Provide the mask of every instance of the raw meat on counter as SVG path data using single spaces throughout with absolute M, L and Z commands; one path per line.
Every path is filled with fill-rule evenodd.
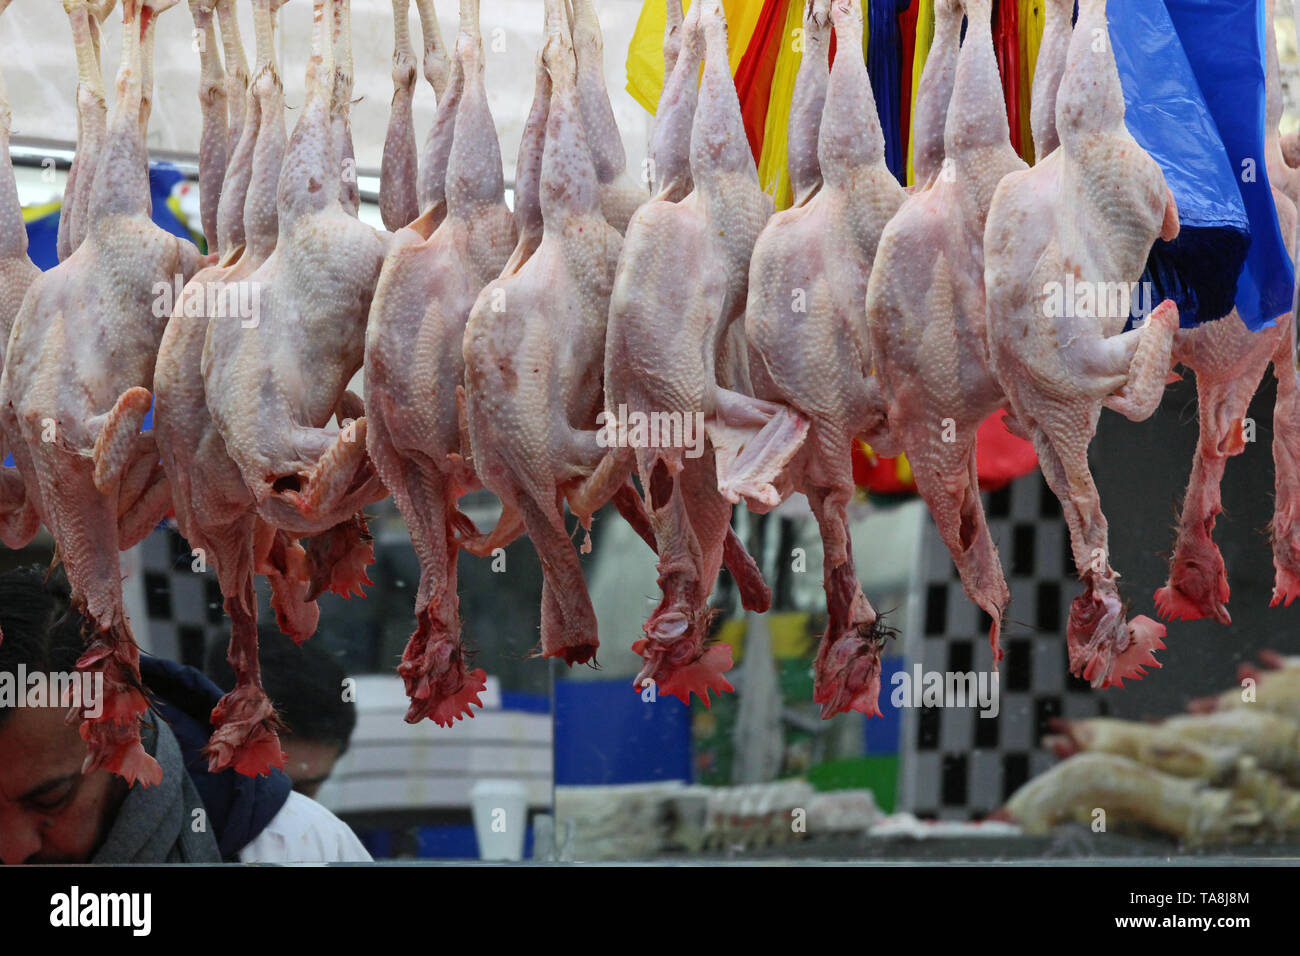
M 1056 720 L 1043 742 L 1066 760 L 1020 788 L 993 817 L 1018 823 L 1027 833 L 1045 833 L 1057 824 L 1074 821 L 1099 829 L 1130 828 L 1156 831 L 1190 846 L 1231 843 L 1300 833 L 1300 706 L 1300 659 L 1263 654 L 1268 670 L 1243 669 L 1244 686 L 1192 706 L 1201 713 L 1172 717 L 1154 724 L 1103 718 L 1072 721 Z

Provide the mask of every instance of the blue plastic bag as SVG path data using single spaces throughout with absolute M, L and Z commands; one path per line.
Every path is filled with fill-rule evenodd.
M 1110 34 L 1126 102 L 1126 124 L 1136 140 L 1159 163 L 1178 206 L 1182 231 L 1173 243 L 1155 242 L 1143 280 L 1154 285 L 1153 303 L 1169 298 L 1178 305 L 1184 327 L 1224 316 L 1234 307 L 1237 283 L 1250 246 L 1250 223 L 1229 156 L 1163 0 L 1128 0 L 1108 5 Z
M 1179 207 L 1181 231 L 1174 243 L 1156 242 L 1143 280 L 1153 283 L 1153 302 L 1170 298 L 1178 304 L 1184 328 L 1222 317 L 1236 307 L 1250 329 L 1263 328 L 1290 309 L 1293 272 L 1281 235 L 1263 161 L 1263 136 L 1265 107 L 1264 0 L 1127 0 L 1109 5 L 1110 33 L 1126 101 L 1126 124 L 1138 142 L 1158 161 Z
M 1283 241 L 1263 159 L 1266 110 L 1266 31 L 1268 27 L 1264 0 L 1164 0 L 1236 174 L 1236 180 L 1250 220 L 1252 241 L 1246 264 L 1237 286 L 1236 308 L 1251 329 L 1265 328 L 1292 308 L 1293 267 Z

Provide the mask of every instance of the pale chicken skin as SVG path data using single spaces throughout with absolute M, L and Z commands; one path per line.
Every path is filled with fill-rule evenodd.
M 1029 170 L 1006 175 L 994 195 L 985 236 L 985 273 L 992 368 L 1010 403 L 1015 431 L 1032 439 L 1046 481 L 1062 505 L 1070 533 L 1074 562 L 1086 589 L 1072 604 L 1066 633 L 1071 671 L 1099 688 L 1141 676 L 1163 644 L 1164 628 L 1144 615 L 1128 620 L 1109 558 L 1107 527 L 1086 455 L 1103 405 L 1138 421 L 1150 416 L 1158 406 L 1167 376 L 1178 313 L 1172 301 L 1160 304 L 1139 329 L 1123 333 L 1129 310 L 1100 315 L 1051 308 L 1048 297 L 1072 274 L 1076 281 L 1133 284 L 1141 275 L 1155 239 L 1172 240 L 1179 231 L 1177 208 L 1156 162 L 1138 146 L 1124 124 L 1124 101 L 1110 42 L 1094 43 L 1094 37 L 1108 38 L 1105 0 L 1083 0 L 1058 97 L 1056 115 L 1061 147 Z
M 209 324 L 202 363 L 208 407 L 233 460 L 237 463 L 261 516 L 271 525 L 294 534 L 313 534 L 334 527 L 385 494 L 366 455 L 364 415 L 343 428 L 328 424 L 344 402 L 346 385 L 363 363 L 366 318 L 386 248 L 386 239 L 353 217 L 341 201 L 342 185 L 339 104 L 332 104 L 334 57 L 331 40 L 332 2 L 315 3 L 314 46 L 308 73 L 308 98 L 286 150 L 278 189 L 279 232 L 275 251 L 245 280 L 259 292 L 258 314 L 252 321 L 225 319 Z
M 724 562 L 735 577 L 745 607 L 765 611 L 771 598 L 757 568 L 730 528 L 733 499 L 720 493 L 712 430 L 740 411 L 740 425 L 755 432 L 777 409 L 722 387 L 731 383 L 726 341 L 733 327 L 741 332 L 752 246 L 772 210 L 772 200 L 760 190 L 727 60 L 727 28 L 721 5 L 711 0 L 692 7 L 683 24 L 680 52 L 664 91 L 655 143 L 655 164 L 663 178 L 658 196 L 637 211 L 629 226 L 611 302 L 604 365 L 606 415 L 614 422 L 622 409 L 640 415 L 667 415 L 682 424 L 682 434 L 639 440 L 629 433 L 658 557 L 658 586 L 663 596 L 632 647 L 645 661 L 633 684 L 639 689 L 653 681 L 660 692 L 688 701 L 693 692 L 707 703 L 708 693 L 732 690 L 724 674 L 732 665 L 729 646 L 707 643 L 713 612 L 708 599 Z M 807 426 L 799 421 L 785 460 L 793 453 Z M 702 54 L 705 62 L 703 80 L 694 91 Z M 695 430 L 693 444 L 685 435 L 687 425 Z
M 412 46 L 408 19 L 410 0 L 393 0 L 394 28 L 394 47 L 392 73 L 394 92 L 382 156 L 378 203 L 384 225 L 394 232 L 414 221 L 420 214 L 418 184 L 418 155 L 412 109 L 415 89 L 417 64 Z M 432 0 L 417 0 L 424 43 L 424 74 L 440 104 L 447 85 L 449 64 Z
M 626 153 L 609 98 L 605 80 L 603 57 L 603 39 L 593 0 L 570 0 L 568 6 L 577 67 L 577 90 L 584 128 L 592 160 L 596 170 L 601 209 L 606 221 L 623 235 L 632 215 L 648 198 L 646 189 L 636 183 L 628 171 Z
M 1009 592 L 979 497 L 976 445 L 977 429 L 1006 401 L 988 360 L 983 238 L 992 196 L 1005 175 L 1027 168 L 1011 146 L 991 29 L 992 4 L 986 0 L 967 0 L 968 28 L 958 61 L 951 99 L 945 110 L 944 157 L 940 171 L 905 203 L 883 233 L 866 301 L 873 359 L 887 403 L 889 437 L 906 452 L 917 485 L 958 568 L 965 591 L 991 618 L 990 639 L 995 661 L 1000 657 L 999 636 Z M 944 8 L 935 21 L 950 36 L 960 12 Z M 940 122 L 937 115 L 918 116 L 918 125 Z
M 882 231 L 907 196 L 885 164 L 884 141 L 865 65 L 857 57 L 840 57 L 827 77 L 826 44 L 816 38 L 832 20 L 841 50 L 861 46 L 863 25 L 859 5 L 851 0 L 810 3 L 804 31 L 815 43 L 805 54 L 795 98 L 802 107 L 791 115 L 790 141 L 798 158 L 791 182 L 799 199 L 793 208 L 773 216 L 756 243 L 744 331 L 761 370 L 752 369 L 758 397 L 786 404 L 809 420 L 808 437 L 788 470 L 792 486 L 806 495 L 822 533 L 828 621 L 814 668 L 814 700 L 822 705 L 823 718 L 850 709 L 878 715 L 880 655 L 884 641 L 877 614 L 862 591 L 852 558 L 846 509 L 855 492 L 851 459 L 852 441 L 879 420 L 880 398 L 874 381 L 864 302 Z M 934 64 L 943 63 L 942 43 L 932 53 Z
M 286 143 L 282 84 L 273 55 L 272 23 L 277 0 L 254 0 L 258 55 L 239 138 L 230 160 L 233 174 L 224 178 L 218 212 L 218 263 L 200 270 L 185 287 L 163 335 L 155 371 L 155 438 L 170 485 L 178 530 L 216 574 L 231 623 L 230 658 L 237 684 L 213 711 L 214 733 L 208 747 L 210 770 L 231 767 L 250 777 L 285 763 L 276 732 L 282 727 L 261 685 L 257 654 L 257 600 L 253 582 L 254 571 L 267 574 L 272 588 L 272 604 L 282 631 L 301 643 L 315 633 L 319 612 L 310 594 L 313 584 L 307 553 L 295 540 L 258 520 L 253 498 L 208 411 L 200 365 L 209 322 L 233 320 L 239 311 L 228 306 L 245 302 L 246 279 L 274 250 L 277 234 L 275 194 Z M 224 100 L 209 95 L 199 94 L 205 112 L 225 111 Z M 200 182 L 218 180 L 202 164 L 215 158 L 200 156 Z M 224 117 L 205 117 L 205 126 L 226 128 Z M 204 55 L 216 57 L 217 46 L 210 43 Z M 217 304 L 218 315 L 209 316 L 209 303 Z
M 458 536 L 468 523 L 455 505 L 461 494 L 479 484 L 463 457 L 457 391 L 464 379 L 463 344 L 467 319 L 481 289 L 499 275 L 516 243 L 516 226 L 504 199 L 504 179 L 496 129 L 487 104 L 477 0 L 461 0 L 462 25 L 452 69 L 459 73 L 439 108 L 454 112 L 454 124 L 437 124 L 454 135 L 446 171 L 446 215 L 436 229 L 431 228 L 432 211 L 396 234 L 379 280 L 367 327 L 366 368 L 369 453 L 404 517 L 420 562 L 421 577 L 416 599 L 417 630 L 410 638 L 399 670 L 412 703 L 406 718 L 413 723 L 426 717 L 446 726 L 469 714 L 486 682 L 483 669 L 469 670 L 461 640 L 456 587 Z
M 56 240 L 56 252 L 60 262 L 68 258 L 86 237 L 89 220 L 88 209 L 101 148 L 107 133 L 108 113 L 100 55 L 100 40 L 102 25 L 115 6 L 115 0 L 90 3 L 85 0 L 65 0 L 63 7 L 68 16 L 74 40 L 78 73 L 77 97 L 77 146 L 68 172 Z
M 603 405 L 602 365 L 609 300 L 622 239 L 601 213 L 599 185 L 586 140 L 578 97 L 573 44 L 562 0 L 547 0 L 544 64 L 552 86 L 540 178 L 541 241 L 530 254 L 527 246 L 513 257 L 502 276 L 482 290 L 469 317 L 464 338 L 466 412 L 474 470 L 483 484 L 500 498 L 505 509 L 520 514 L 544 569 L 540 655 L 580 664 L 593 659 L 599 643 L 594 612 L 564 518 L 564 500 L 584 524 L 624 484 L 625 465 L 599 445 L 596 417 Z
M 167 233 L 150 221 L 142 84 L 143 47 L 152 41 L 151 20 L 172 4 L 129 1 L 123 7 L 124 42 L 113 113 L 94 181 L 86 239 L 62 264 L 35 279 L 15 320 L 0 384 L 0 402 L 15 420 L 25 450 L 17 457 L 26 482 L 39 486 L 39 514 L 55 538 L 70 584 L 73 605 L 88 621 L 89 645 L 78 666 L 104 674 L 105 698 L 101 717 L 84 719 L 80 730 L 88 745 L 87 769 L 104 766 L 130 781 L 157 784 L 162 770 L 141 746 L 138 717 L 146 708 L 138 671 L 138 653 L 123 605 L 119 549 L 134 545 L 158 523 L 171 505 L 153 439 L 138 432 L 151 403 L 154 363 L 167 315 L 157 314 L 155 283 L 171 284 L 176 275 L 188 280 L 202 262 L 194 245 Z
M 41 272 L 28 256 L 28 239 L 9 152 L 11 113 L 2 76 L 0 76 L 0 369 L 3 369 L 5 345 L 28 288 Z M 34 501 L 35 485 L 29 492 L 20 469 L 0 465 L 0 543 L 15 549 L 23 547 L 33 538 L 40 524 L 39 514 Z M 19 454 L 20 436 L 16 433 L 10 438 L 7 417 L 0 410 L 0 463 L 12 448 Z M 0 0 L 0 16 L 8 5 L 9 0 Z

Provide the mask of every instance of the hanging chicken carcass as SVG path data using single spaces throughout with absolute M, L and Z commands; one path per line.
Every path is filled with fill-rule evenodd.
M 633 451 L 657 548 L 661 599 L 633 647 L 645 660 L 635 684 L 652 683 L 687 702 L 692 691 L 707 702 L 709 689 L 719 692 L 733 689 L 723 675 L 731 666 L 730 647 L 707 643 L 714 612 L 707 603 L 724 560 L 734 576 L 746 608 L 766 611 L 771 597 L 757 568 L 729 526 L 733 501 L 720 494 L 711 429 L 729 412 L 736 427 L 727 436 L 752 435 L 776 417 L 787 443 L 761 463 L 773 479 L 801 442 L 807 424 L 787 410 L 731 390 L 725 342 L 744 312 L 752 245 L 772 211 L 772 200 L 760 190 L 727 60 L 727 25 L 720 2 L 705 0 L 691 8 L 682 27 L 680 52 L 664 90 L 652 156 L 659 195 L 636 212 L 629 226 L 613 292 L 605 357 L 607 444 Z M 678 433 L 642 436 L 621 426 L 632 420 L 678 423 Z
M 590 662 L 598 647 L 595 615 L 564 518 L 565 501 L 584 526 L 609 499 L 627 492 L 625 455 L 601 445 L 597 417 L 603 406 L 603 362 L 609 301 L 622 238 L 601 213 L 600 188 L 580 109 L 574 45 L 563 0 L 546 0 L 546 38 L 542 56 L 550 87 L 541 164 L 521 162 L 520 176 L 540 175 L 535 193 L 530 183 L 521 195 L 520 243 L 501 276 L 481 292 L 470 314 L 464 338 L 465 404 L 473 468 L 481 482 L 501 499 L 506 514 L 518 513 L 540 557 L 543 571 L 541 654 L 574 663 Z M 529 124 L 543 119 L 535 107 Z
M 1273 435 L 1275 471 L 1275 508 L 1272 530 L 1275 577 L 1272 604 L 1290 605 L 1300 594 L 1300 394 L 1297 384 L 1294 314 L 1281 315 L 1270 327 L 1252 332 L 1235 309 L 1228 316 L 1176 334 L 1173 359 L 1196 372 L 1199 430 L 1192 472 L 1184 498 L 1167 584 L 1154 593 L 1159 617 L 1191 620 L 1210 617 L 1225 625 L 1232 623 L 1226 606 L 1231 593 L 1223 557 L 1212 537 L 1217 517 L 1222 511 L 1220 487 L 1228 459 L 1246 451 L 1246 412 L 1271 362 L 1277 382 Z M 1283 240 L 1293 259 L 1298 218 L 1294 197 L 1300 175 L 1283 160 L 1279 128 L 1283 107 L 1276 38 L 1272 25 L 1275 0 L 1269 0 L 1266 39 L 1267 87 L 1265 141 L 1267 171 Z
M 1066 633 L 1071 671 L 1099 688 L 1143 675 L 1145 666 L 1158 666 L 1152 651 L 1163 647 L 1164 627 L 1144 615 L 1128 620 L 1109 558 L 1107 527 L 1086 453 L 1103 405 L 1137 421 L 1149 417 L 1158 406 L 1166 379 L 1179 315 L 1172 301 L 1160 304 L 1141 328 L 1123 332 L 1129 313 L 1096 315 L 1080 309 L 1058 317 L 1046 300 L 1071 275 L 1076 282 L 1133 283 L 1140 277 L 1155 239 L 1173 240 L 1179 229 L 1177 208 L 1158 165 L 1136 142 L 1124 124 L 1125 106 L 1107 26 L 1105 0 L 1083 0 L 1055 110 L 1061 147 L 1031 169 L 1006 175 L 994 195 L 984 239 L 989 338 L 993 372 L 1010 402 L 1014 430 L 1033 441 L 1045 479 L 1061 503 L 1070 532 L 1075 566 L 1086 589 L 1072 604 Z
M 9 149 L 11 114 L 3 79 L 0 75 L 0 370 L 4 364 L 4 354 L 9 335 L 28 288 L 39 274 L 39 269 L 28 256 L 28 239 Z M 30 493 L 21 470 L 0 464 L 0 540 L 6 547 L 18 549 L 30 542 L 39 527 L 40 517 L 33 498 L 36 489 L 34 484 Z M 11 435 L 7 418 L 0 408 L 0 462 L 13 450 L 21 456 L 21 436 L 15 431 Z M 11 0 L 0 0 L 1 16 Z
M 15 322 L 0 384 L 0 402 L 14 418 L 26 453 L 17 457 L 26 482 L 38 486 L 40 516 L 52 533 L 71 587 L 72 604 L 87 621 L 89 645 L 78 666 L 104 674 L 103 715 L 84 719 L 80 730 L 88 745 L 87 768 L 105 766 L 129 780 L 157 784 L 161 771 L 141 745 L 138 717 L 146 708 L 138 671 L 138 653 L 123 604 L 119 550 L 140 541 L 166 513 L 171 502 L 153 436 L 139 431 L 151 403 L 154 366 L 167 315 L 157 313 L 155 285 L 188 280 L 203 263 L 193 244 L 165 232 L 151 221 L 145 133 L 149 114 L 145 85 L 155 18 L 175 0 L 128 0 L 123 5 L 124 46 L 109 129 L 94 175 L 86 238 L 64 262 L 34 280 Z
M 350 214 L 342 198 L 349 192 L 343 165 L 347 104 L 335 102 L 335 95 L 350 88 L 350 81 L 336 78 L 350 66 L 348 58 L 335 59 L 333 1 L 321 0 L 314 5 L 313 46 L 308 72 L 308 97 L 286 149 L 277 191 L 278 237 L 274 252 L 243 280 L 259 294 L 255 321 L 232 319 L 209 323 L 202 361 L 205 392 L 210 413 L 255 502 L 259 515 L 274 527 L 295 534 L 316 534 L 338 528 L 360 540 L 361 530 L 352 519 L 366 505 L 385 496 L 365 451 L 366 422 L 359 405 L 345 388 L 363 362 L 366 317 L 388 241 Z
M 440 104 L 435 131 L 452 139 L 445 168 L 445 212 L 435 228 L 433 207 L 396 235 L 381 272 L 367 327 L 366 370 L 368 422 L 367 443 L 372 459 L 405 519 L 422 569 L 415 607 L 417 624 L 399 668 L 411 701 L 408 722 L 429 718 L 445 726 L 469 714 L 485 684 L 484 670 L 469 670 L 460 634 L 456 581 L 459 536 L 467 531 L 468 520 L 457 509 L 457 498 L 479 484 L 463 457 L 457 391 L 465 376 L 463 345 L 467 318 L 481 289 L 500 274 L 516 244 L 517 229 L 504 199 L 505 185 L 495 124 L 488 107 L 478 0 L 461 0 L 461 22 L 448 89 Z M 490 552 L 519 530 L 517 522 L 507 513 L 500 524 L 502 538 L 482 545 Z M 525 133 L 525 150 L 534 146 L 539 129 Z
M 926 184 L 909 198 L 883 232 L 866 300 L 872 359 L 886 398 L 889 435 L 906 453 L 918 488 L 957 567 L 966 594 L 988 614 L 994 663 L 1000 658 L 999 635 L 1010 594 L 980 500 L 976 454 L 977 431 L 1006 401 L 989 363 L 984 280 L 984 232 L 993 195 L 1005 175 L 1027 168 L 1012 148 L 991 30 L 991 0 L 940 1 L 936 9 L 936 37 L 941 29 L 948 45 L 954 45 L 962 6 L 968 21 L 949 104 L 934 103 L 939 113 L 917 113 L 918 128 L 944 122 L 942 163 Z
M 882 232 L 905 199 L 905 191 L 885 166 L 884 140 L 865 64 L 858 56 L 841 55 L 828 75 L 826 30 L 832 21 L 840 51 L 860 48 L 864 21 L 857 0 L 817 0 L 808 4 L 804 27 L 809 39 L 797 83 L 790 127 L 794 207 L 773 217 L 757 241 L 749 274 L 750 290 L 745 329 L 756 359 L 750 373 L 759 397 L 784 403 L 809 420 L 808 437 L 787 471 L 793 489 L 805 493 L 821 531 L 828 620 L 814 666 L 814 696 L 825 718 L 851 709 L 876 715 L 883 633 L 877 615 L 861 588 L 852 558 L 846 510 L 855 492 L 850 451 L 857 434 L 876 431 L 881 415 L 863 304 Z M 947 58 L 942 34 L 929 62 L 930 77 L 943 72 Z

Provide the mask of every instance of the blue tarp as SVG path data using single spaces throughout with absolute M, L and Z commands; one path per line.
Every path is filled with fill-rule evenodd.
M 1263 157 L 1266 114 L 1266 31 L 1268 27 L 1264 0 L 1165 0 L 1171 19 L 1189 59 L 1232 164 L 1250 221 L 1252 241 L 1245 269 L 1237 286 L 1236 307 L 1249 327 L 1259 329 L 1291 310 L 1294 279 L 1292 264 L 1281 234 Z
M 1178 304 L 1185 327 L 1222 317 L 1236 307 L 1250 328 L 1262 328 L 1289 310 L 1293 271 L 1282 240 L 1263 162 L 1263 137 L 1265 102 L 1264 0 L 1127 0 L 1109 5 L 1110 33 L 1126 101 L 1126 122 L 1135 139 L 1159 162 L 1180 210 L 1181 234 L 1173 243 L 1156 242 L 1143 280 L 1153 283 L 1155 303 L 1169 297 Z

